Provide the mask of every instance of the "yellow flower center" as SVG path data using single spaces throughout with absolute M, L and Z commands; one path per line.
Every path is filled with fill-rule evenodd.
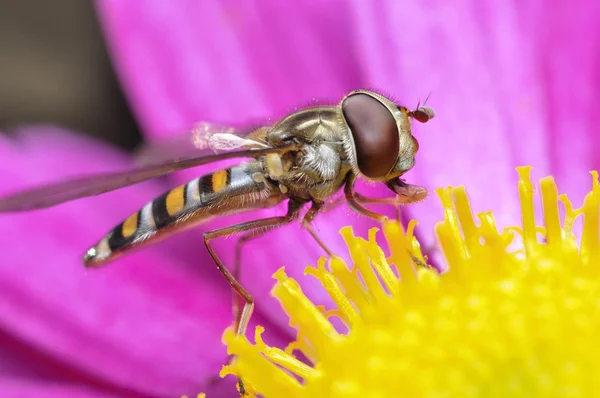
M 371 230 L 367 240 L 355 236 L 349 226 L 341 230 L 354 264 L 350 268 L 339 258 L 321 259 L 316 267 L 307 267 L 306 274 L 317 278 L 335 303 L 335 308 L 326 310 L 313 304 L 304 294 L 296 281 L 287 277 L 282 267 L 274 276 L 277 281 L 272 293 L 280 302 L 297 332 L 297 340 L 284 350 L 267 346 L 261 339 L 262 328 L 256 328 L 255 344 L 227 329 L 223 338 L 229 353 L 237 355 L 237 360 L 220 373 L 241 376 L 249 392 L 266 398 L 321 397 L 367 398 L 402 397 L 600 397 L 600 347 L 597 343 L 600 330 L 600 270 L 599 216 L 600 190 L 597 173 L 593 173 L 593 187 L 580 209 L 574 209 L 565 195 L 559 196 L 553 178 L 540 180 L 544 226 L 536 226 L 534 221 L 533 186 L 530 180 L 530 167 L 520 167 L 518 173 L 523 227 L 509 227 L 498 233 L 491 212 L 480 213 L 476 223 L 463 187 L 437 190 L 444 208 L 444 221 L 435 226 L 437 238 L 450 270 L 440 276 L 431 269 L 413 266 L 408 250 L 424 261 L 418 243 L 413 236 L 414 220 L 406 232 L 395 222 L 386 222 L 382 228 L 391 250 L 389 258 L 376 243 L 376 229 Z M 584 219 L 580 244 L 572 232 L 575 219 L 581 215 Z M 334 316 L 340 318 L 349 330 L 341 334 L 330 321 Z M 559 201 L 564 205 L 564 218 L 559 215 Z

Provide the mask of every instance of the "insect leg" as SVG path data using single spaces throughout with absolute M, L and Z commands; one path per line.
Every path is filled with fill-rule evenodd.
M 344 189 L 346 201 L 349 203 L 351 208 L 361 214 L 381 222 L 385 216 L 371 211 L 361 206 L 363 204 L 382 204 L 393 205 L 396 209 L 396 217 L 399 222 L 400 220 L 400 213 L 399 211 L 401 202 L 398 201 L 397 197 L 387 198 L 371 198 L 354 191 L 353 186 L 357 176 L 352 175 L 347 182 Z
M 242 256 L 241 256 L 244 245 L 249 241 L 288 223 L 286 222 L 271 227 L 254 230 L 242 235 L 238 240 L 235 248 L 234 263 L 232 273 L 235 280 L 240 281 L 240 276 Z M 235 322 L 234 326 L 237 330 L 238 325 L 237 322 L 239 318 L 241 305 L 240 300 L 241 298 L 234 289 L 233 294 L 233 318 Z
M 244 334 L 253 304 L 253 298 L 247 291 L 227 269 L 217 255 L 210 243 L 211 240 L 218 238 L 232 235 L 247 231 L 256 230 L 255 233 L 266 231 L 291 222 L 297 218 L 302 203 L 291 200 L 288 205 L 288 212 L 285 216 L 273 217 L 251 221 L 207 232 L 204 235 L 204 241 L 208 251 L 215 262 L 218 268 L 232 287 L 245 301 L 244 309 L 238 322 L 237 333 Z
M 344 189 L 344 194 L 347 201 L 351 209 L 360 214 L 374 219 L 382 223 L 386 218 L 386 216 L 373 212 L 363 207 L 360 202 L 354 189 L 354 184 L 357 178 L 355 174 L 351 174 L 346 183 Z
M 356 180 L 356 176 L 352 174 L 347 181 L 344 190 L 345 197 L 348 202 L 350 207 L 355 211 L 360 214 L 374 219 L 382 223 L 386 218 L 386 216 L 373 212 L 361 206 L 361 202 L 360 197 L 354 190 L 354 184 Z M 418 266 L 429 268 L 429 266 L 425 263 L 419 259 L 409 250 L 409 253 L 413 262 Z M 379 201 L 375 203 L 383 203 Z
M 204 235 L 204 242 L 207 249 L 220 271 L 237 294 L 242 297 L 245 302 L 242 312 L 235 321 L 237 335 L 244 335 L 253 310 L 254 300 L 250 294 L 227 269 L 214 250 L 210 243 L 211 240 L 218 238 L 232 235 L 246 231 L 257 230 L 268 230 L 288 223 L 296 219 L 303 203 L 291 199 L 288 205 L 288 213 L 284 216 L 267 218 L 243 223 L 207 232 Z M 239 378 L 238 383 L 241 395 L 245 395 L 245 391 L 243 383 Z
M 401 205 L 398 201 L 396 197 L 392 198 L 372 198 L 364 196 L 358 192 L 354 192 L 355 200 L 361 204 L 380 204 L 393 205 L 395 210 L 395 218 L 398 223 L 402 224 L 401 211 Z M 340 196 L 330 202 L 325 203 L 322 207 L 320 212 L 328 212 L 338 207 L 342 203 L 346 201 L 345 196 Z
M 232 273 L 235 280 L 240 281 L 241 278 L 240 273 L 241 253 L 243 245 L 254 237 L 260 235 L 259 233 L 255 234 L 251 232 L 241 236 L 236 244 L 235 250 L 233 270 Z M 233 294 L 232 301 L 233 305 L 232 310 L 232 314 L 234 322 L 234 327 L 237 331 L 239 316 L 240 318 L 241 299 L 240 295 L 233 289 Z
M 320 209 L 320 212 L 323 213 L 328 212 L 338 207 L 338 206 L 346 201 L 344 197 L 340 196 L 328 202 L 323 203 Z
M 397 198 L 398 197 L 380 198 L 372 198 L 364 196 L 357 192 L 353 192 L 356 199 L 358 203 L 365 204 L 381 204 L 392 205 L 395 210 L 395 217 L 397 222 L 401 224 L 401 205 Z
M 311 207 L 305 215 L 302 220 L 302 225 L 311 235 L 323 249 L 330 258 L 334 255 L 329 248 L 325 244 L 312 228 L 310 224 L 314 219 L 318 213 L 322 206 L 322 203 L 313 202 Z

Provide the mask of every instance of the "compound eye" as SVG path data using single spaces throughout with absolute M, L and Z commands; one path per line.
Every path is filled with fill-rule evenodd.
M 409 116 L 422 123 L 425 123 L 434 118 L 435 114 L 434 110 L 429 107 L 423 106 L 421 107 L 420 107 L 416 110 L 409 112 Z
M 391 112 L 378 100 L 366 94 L 359 93 L 347 97 L 342 103 L 342 109 L 343 115 L 350 129 L 356 147 L 358 168 L 366 177 L 375 179 L 384 177 L 395 166 L 399 153 L 399 135 L 396 121 Z

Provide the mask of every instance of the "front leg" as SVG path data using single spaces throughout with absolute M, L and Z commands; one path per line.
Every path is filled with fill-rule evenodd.
M 353 195 L 357 202 L 361 204 L 384 204 L 397 206 L 403 203 L 396 197 L 382 198 L 373 198 L 367 197 L 355 191 L 354 190 Z M 323 213 L 328 212 L 336 208 L 341 204 L 347 201 L 345 196 L 339 196 L 331 201 L 323 204 L 320 209 L 320 212 Z
M 387 218 L 386 216 L 373 212 L 367 209 L 362 206 L 358 197 L 354 189 L 354 185 L 358 177 L 354 174 L 351 174 L 348 179 L 345 185 L 344 190 L 344 194 L 347 201 L 351 209 L 360 214 L 371 218 L 376 220 L 380 222 L 384 222 Z
M 396 221 L 401 222 L 401 218 L 400 207 L 403 203 L 398 197 L 397 195 L 393 197 L 383 198 L 373 198 L 367 197 L 355 191 L 353 191 L 352 195 L 357 203 L 357 206 L 363 207 L 359 205 L 370 204 L 376 204 L 393 205 L 395 209 L 396 213 Z M 320 208 L 320 212 L 325 213 L 335 209 L 342 203 L 349 202 L 346 197 L 343 195 L 337 197 L 329 202 L 324 203 Z
M 386 216 L 373 212 L 361 206 L 360 201 L 358 195 L 354 190 L 354 185 L 357 179 L 356 175 L 352 174 L 348 179 L 344 188 L 345 197 L 348 202 L 350 207 L 355 211 L 360 214 L 374 219 L 380 222 L 384 222 L 387 218 Z M 414 263 L 418 266 L 429 268 L 429 266 L 425 263 L 419 259 L 409 250 L 409 253 Z

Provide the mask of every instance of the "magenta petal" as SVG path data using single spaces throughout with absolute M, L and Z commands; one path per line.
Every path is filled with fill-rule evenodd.
M 108 398 L 112 397 L 116 398 L 129 397 L 134 397 L 134 395 L 125 395 L 103 391 L 97 391 L 86 386 L 82 385 L 53 381 L 25 380 L 0 381 L 0 389 L 3 398 L 21 398 L 25 397 L 48 398 Z
M 174 2 L 158 0 L 145 1 L 142 7 L 137 1 L 110 0 L 97 3 L 114 61 L 128 97 L 146 132 L 153 137 L 189 128 L 192 123 L 203 120 L 233 123 L 242 123 L 250 119 L 271 117 L 314 97 L 336 100 L 347 91 L 357 87 L 359 80 L 353 52 L 346 3 L 342 1 L 316 3 L 311 1 L 295 2 L 293 7 L 285 3 L 243 1 L 202 2 L 187 0 Z
M 440 219 L 441 210 L 431 211 L 431 206 L 438 203 L 433 191 L 436 187 L 466 184 L 476 209 L 494 209 L 501 226 L 518 221 L 518 198 L 513 188 L 517 178 L 514 168 L 524 159 L 518 159 L 518 146 L 509 139 L 509 131 L 516 126 L 526 131 L 528 141 L 527 160 L 543 170 L 548 170 L 544 149 L 546 139 L 539 119 L 526 117 L 522 112 L 515 112 L 517 104 L 508 98 L 519 98 L 532 88 L 528 80 L 534 77 L 532 69 L 520 63 L 506 75 L 502 69 L 504 58 L 496 59 L 511 41 L 510 30 L 499 32 L 485 28 L 514 23 L 501 7 L 483 20 L 485 7 L 469 7 L 437 3 L 412 2 L 408 4 L 386 1 L 368 3 L 355 1 L 354 25 L 361 40 L 358 44 L 359 50 L 365 54 L 363 68 L 368 77 L 376 86 L 394 88 L 406 106 L 415 106 L 419 97 L 422 101 L 429 92 L 433 93 L 428 104 L 436 110 L 436 118 L 425 125 L 414 124 L 414 132 L 419 140 L 421 149 L 417 155 L 417 166 L 406 176 L 410 182 L 426 186 L 430 191 L 430 197 L 426 202 L 408 207 L 410 214 L 421 222 L 419 229 L 430 242 L 433 236 L 433 223 Z M 516 42 L 510 49 L 523 57 L 529 56 Z
M 589 7 L 585 1 L 560 7 L 538 2 L 495 2 L 463 1 L 459 3 L 378 1 L 370 2 L 353 1 L 353 25 L 357 32 L 357 51 L 363 54 L 361 67 L 366 80 L 397 94 L 405 105 L 412 106 L 432 92 L 428 105 L 436 109 L 436 118 L 425 126 L 415 125 L 415 133 L 421 143 L 416 166 L 407 176 L 410 181 L 432 189 L 452 185 L 466 185 L 475 208 L 479 211 L 493 209 L 499 226 L 519 223 L 516 165 L 534 165 L 534 178 L 552 173 L 556 175 L 561 187 L 577 194 L 589 188 L 588 168 L 598 167 L 598 140 L 595 125 L 597 102 L 591 94 L 598 83 L 598 58 L 593 55 L 599 39 L 597 35 L 588 35 L 600 21 L 599 7 Z M 430 205 L 438 200 L 432 197 L 425 203 L 409 207 L 410 214 L 421 222 L 421 228 L 430 240 L 433 223 L 441 217 L 441 210 L 431 211 Z M 577 188 L 568 181 L 577 181 Z
M 531 1 L 519 14 L 519 22 L 532 38 L 531 50 L 534 54 L 539 83 L 542 93 L 543 119 L 549 135 L 549 143 L 548 148 L 552 171 L 562 192 L 568 192 L 577 207 L 591 185 L 591 179 L 587 171 L 600 169 L 600 136 L 598 132 L 598 116 L 600 109 L 597 95 L 600 84 L 600 59 L 598 55 L 600 37 L 597 33 L 600 20 L 600 3 L 579 0 L 571 3 L 553 3 L 553 7 L 545 7 L 545 4 Z M 528 15 L 542 15 L 544 18 L 536 18 L 533 27 L 529 20 Z
M 125 388 L 113 385 L 57 361 L 16 338 L 7 335 L 0 329 L 0 393 L 2 397 L 10 396 L 25 397 L 34 396 L 38 397 L 55 396 L 62 392 L 63 396 L 72 396 L 69 394 L 77 394 L 90 397 L 101 396 L 140 397 L 140 394 Z
M 162 186 L 152 182 L 36 212 L 1 215 L 0 232 L 1 259 L 0 264 L 0 323 L 3 333 L 17 338 L 41 353 L 103 383 L 135 391 L 147 396 L 175 396 L 200 392 L 207 380 L 217 374 L 226 357 L 220 337 L 230 321 L 230 291 L 213 266 L 200 268 L 192 266 L 203 260 L 189 257 L 184 267 L 182 256 L 170 255 L 168 243 L 133 254 L 103 269 L 85 270 L 79 261 L 84 250 L 121 219 L 164 190 Z M 22 139 L 14 144 L 6 138 L 0 139 L 0 174 L 2 178 L 1 193 L 42 181 L 58 179 L 65 175 L 125 167 L 129 163 L 124 155 L 99 144 L 54 130 L 38 128 L 23 134 Z M 275 332 L 270 337 L 282 344 Z

